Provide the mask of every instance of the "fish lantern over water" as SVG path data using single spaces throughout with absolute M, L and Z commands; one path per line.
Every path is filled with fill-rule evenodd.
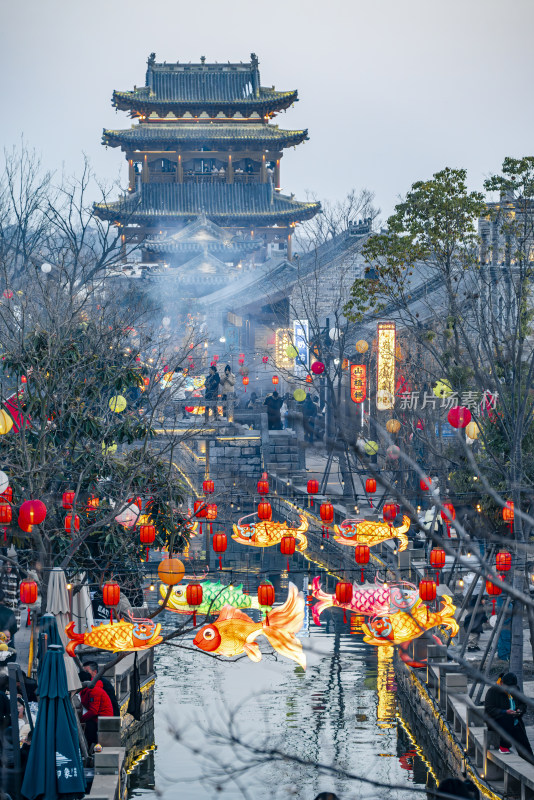
M 257 491 L 259 495 L 264 495 L 269 493 L 269 484 L 267 478 L 267 473 L 263 473 L 262 478 L 258 481 L 257 486 Z
M 429 561 L 430 565 L 436 572 L 436 581 L 438 587 L 439 585 L 439 573 L 441 569 L 445 566 L 446 559 L 446 555 L 445 551 L 441 548 L 433 548 L 430 553 L 429 557 Z
M 213 536 L 212 543 L 214 552 L 219 555 L 219 569 L 222 570 L 222 553 L 226 552 L 227 546 L 227 537 L 225 533 L 217 533 Z
M 197 582 L 192 582 L 186 586 L 186 599 L 187 603 L 193 610 L 193 626 L 196 627 L 196 613 L 198 608 L 202 605 L 203 597 L 203 588 L 201 584 Z
M 366 544 L 357 544 L 355 548 L 355 560 L 358 565 L 361 566 L 361 582 L 363 585 L 364 579 L 364 566 L 368 564 L 370 559 L 370 547 Z
M 325 369 L 325 365 L 323 362 L 319 361 L 315 361 L 311 366 L 311 370 L 313 374 L 317 375 L 321 375 L 324 371 Z
M 324 540 L 326 534 L 327 539 L 329 536 L 329 527 L 334 520 L 334 509 L 332 503 L 328 502 L 323 502 L 320 507 L 320 516 L 323 524 L 322 527 L 322 535 Z
M 313 579 L 312 597 L 319 601 L 311 608 L 315 624 L 320 625 L 320 616 L 326 608 L 340 607 L 360 615 L 373 617 L 377 615 L 392 614 L 400 610 L 408 611 L 420 601 L 419 593 L 415 585 L 404 582 L 397 584 L 379 583 L 359 585 L 353 584 L 351 598 L 346 604 L 339 599 L 336 586 L 336 594 L 327 594 L 321 590 L 320 577 Z
M 496 600 L 494 599 L 502 593 L 502 587 L 497 584 L 492 582 L 491 580 L 486 580 L 486 593 L 492 597 L 492 616 L 495 615 L 495 606 Z
M 185 573 L 185 568 L 183 563 L 177 558 L 168 558 L 161 561 L 158 567 L 158 576 L 161 582 L 169 586 L 175 586 L 181 582 Z
M 75 492 L 71 490 L 67 490 L 69 491 L 64 492 L 62 498 L 62 504 L 64 509 L 71 509 L 73 505 L 75 498 Z
M 344 606 L 344 615 L 343 620 L 346 625 L 347 621 L 346 612 L 346 607 L 350 605 L 353 594 L 353 588 L 351 583 L 347 581 L 340 581 L 336 586 L 336 600 L 339 606 Z
M 313 506 L 313 496 L 319 492 L 319 484 L 317 480 L 312 479 L 307 481 L 307 491 L 309 498 L 310 502 L 310 506 Z
M 36 582 L 32 580 L 25 580 L 20 583 L 19 590 L 19 595 L 21 604 L 26 605 L 32 605 L 37 602 L 38 594 L 38 587 Z
M 263 501 L 258 504 L 257 514 L 260 520 L 265 521 L 270 521 L 272 518 L 272 508 L 269 502 Z
M 161 625 L 148 619 L 138 619 L 132 618 L 132 621 L 121 620 L 114 623 L 104 623 L 96 627 L 92 627 L 90 631 L 80 634 L 74 632 L 75 621 L 69 623 L 65 630 L 67 636 L 70 640 L 67 645 L 66 652 L 74 658 L 77 646 L 81 644 L 113 652 L 134 652 L 149 649 L 162 642 L 164 638 L 160 635 Z
M 206 495 L 214 493 L 214 481 L 210 479 L 207 479 L 203 481 L 203 491 Z
M 305 533 L 308 529 L 308 520 L 304 515 L 299 514 L 300 526 L 296 528 L 289 527 L 287 523 L 274 522 L 270 520 L 261 521 L 256 523 L 245 523 L 244 521 L 247 517 L 243 517 L 233 527 L 233 533 L 232 538 L 241 544 L 256 547 L 267 547 L 275 545 L 281 542 L 282 538 L 290 535 L 296 538 L 297 542 L 297 551 L 304 552 L 307 548 L 308 541 Z M 256 515 L 252 514 L 248 517 L 254 517 Z
M 500 572 L 507 572 L 511 569 L 512 561 L 512 557 L 509 551 L 501 551 L 496 554 L 496 570 Z
M 294 584 L 289 583 L 288 597 L 285 603 L 271 612 L 262 622 L 256 623 L 245 613 L 229 605 L 224 606 L 215 622 L 200 629 L 193 642 L 195 646 L 204 651 L 228 657 L 232 657 L 245 653 L 253 662 L 258 662 L 263 658 L 256 639 L 263 634 L 277 653 L 295 661 L 305 670 L 306 660 L 302 650 L 302 645 L 295 635 L 301 628 L 304 620 L 304 599 Z
M 201 584 L 195 582 L 185 585 L 178 585 L 173 588 L 166 606 L 166 610 L 181 614 L 191 614 L 195 609 L 198 614 L 217 614 L 226 604 L 241 609 L 260 609 L 257 597 L 243 593 L 243 584 L 226 586 L 219 582 L 205 581 Z M 165 586 L 160 585 L 160 596 L 159 605 L 163 605 L 168 591 Z M 191 603 L 188 598 L 192 595 L 189 587 L 198 587 L 193 595 L 193 599 L 200 597 L 200 603 Z M 202 595 L 198 595 L 198 588 L 202 588 Z
M 346 519 L 338 526 L 334 526 L 336 541 L 340 544 L 355 547 L 358 543 L 366 544 L 371 547 L 384 541 L 395 538 L 399 540 L 399 552 L 406 550 L 408 543 L 407 533 L 410 527 L 410 520 L 408 516 L 403 516 L 401 525 L 397 527 L 387 523 L 373 520 L 357 519 Z
M 296 541 L 295 537 L 291 535 L 281 537 L 283 538 L 280 541 L 280 548 L 281 554 L 287 557 L 292 556 L 295 552 L 296 545 Z M 289 558 L 287 558 L 287 571 L 289 574 Z
M 388 615 L 377 617 L 362 625 L 365 642 L 378 646 L 398 645 L 415 639 L 431 628 L 442 625 L 446 626 L 454 637 L 459 632 L 459 626 L 454 617 L 455 607 L 450 596 L 444 595 L 440 598 L 442 607 L 436 612 L 430 612 L 423 602 L 418 601 L 409 612 L 401 611 Z M 436 588 L 433 581 L 429 581 L 434 587 L 434 593 Z
M 447 419 L 451 426 L 457 429 L 461 429 L 466 428 L 471 421 L 472 416 L 469 408 L 461 406 L 455 406 L 448 411 Z

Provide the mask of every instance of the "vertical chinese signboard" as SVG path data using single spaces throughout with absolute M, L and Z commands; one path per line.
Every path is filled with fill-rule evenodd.
M 366 366 L 364 365 L 353 364 L 350 368 L 350 388 L 351 398 L 354 403 L 362 403 L 366 398 Z
M 395 379 L 395 366 L 396 338 L 395 323 L 379 323 L 377 330 L 377 380 L 376 405 L 378 410 L 388 410 L 394 408 Z
M 288 357 L 287 352 L 289 347 L 292 346 L 291 333 L 290 329 L 284 328 L 280 328 L 275 331 L 275 364 L 278 369 L 284 369 L 288 370 L 292 368 L 294 364 L 294 359 Z
M 308 320 L 293 320 L 293 343 L 298 352 L 298 355 L 295 361 L 295 376 L 302 377 L 307 373 L 309 366 L 309 327 Z

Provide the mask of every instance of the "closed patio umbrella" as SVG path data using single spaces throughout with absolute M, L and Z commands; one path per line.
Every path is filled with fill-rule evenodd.
M 59 568 L 53 568 L 50 573 L 48 588 L 47 603 L 47 612 L 53 614 L 56 620 L 60 638 L 63 645 L 65 648 L 68 642 L 68 638 L 65 633 L 65 629 L 70 621 L 70 609 L 69 596 L 64 571 Z M 69 691 L 76 691 L 81 688 L 81 683 L 78 676 L 75 664 L 73 659 L 65 654 L 65 664 Z
M 63 649 L 62 645 L 51 645 L 46 654 L 39 682 L 39 707 L 21 791 L 23 797 L 29 800 L 55 800 L 59 798 L 66 800 L 76 800 L 85 796 L 85 780 L 75 716 L 69 695 Z
M 80 586 L 79 591 L 75 591 L 73 595 L 72 614 L 72 619 L 75 623 L 74 631 L 77 633 L 83 633 L 91 630 L 94 624 L 92 605 L 89 588 L 85 580 L 85 572 L 78 576 L 77 582 Z

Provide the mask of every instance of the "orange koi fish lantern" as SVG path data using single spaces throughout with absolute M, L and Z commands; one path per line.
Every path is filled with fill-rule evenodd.
M 430 613 L 422 601 L 418 601 L 409 612 L 399 611 L 393 614 L 377 617 L 362 625 L 365 642 L 378 646 L 398 645 L 416 639 L 424 632 L 434 627 L 443 625 L 450 630 L 452 636 L 458 635 L 459 627 L 454 617 L 455 607 L 450 596 L 442 595 L 440 611 Z
M 319 492 L 319 485 L 317 480 L 312 479 L 307 482 L 307 492 L 309 496 L 310 502 L 310 506 L 313 506 L 313 496 Z
M 323 524 L 322 527 L 322 535 L 323 539 L 329 537 L 329 527 L 334 520 L 334 509 L 332 503 L 326 502 L 321 504 L 320 509 L 320 516 Z
M 133 619 L 129 622 L 123 620 L 113 623 L 104 623 L 98 626 L 92 627 L 90 631 L 80 634 L 74 632 L 75 621 L 71 622 L 66 628 L 65 632 L 69 640 L 65 651 L 74 658 L 77 645 L 83 644 L 100 649 L 115 652 L 132 652 L 150 649 L 164 640 L 160 634 L 161 625 L 148 619 Z
M 392 538 L 399 540 L 399 552 L 404 551 L 408 545 L 408 538 L 406 534 L 410 527 L 410 520 L 408 516 L 403 516 L 402 525 L 397 528 L 390 524 L 378 521 L 361 519 L 346 519 L 338 526 L 334 526 L 335 539 L 338 543 L 354 547 L 359 543 L 366 544 L 370 547 Z
M 213 536 L 212 544 L 214 552 L 219 555 L 219 569 L 222 570 L 222 553 L 226 552 L 227 546 L 227 537 L 225 533 L 218 533 Z
M 295 585 L 289 582 L 288 598 L 283 605 L 275 609 L 261 623 L 256 623 L 245 613 L 229 605 L 222 608 L 216 621 L 201 628 L 194 639 L 194 645 L 204 651 L 230 658 L 245 653 L 253 662 L 258 662 L 263 658 L 256 640 L 262 634 L 277 653 L 294 661 L 304 669 L 306 668 L 306 661 L 301 642 L 294 636 L 301 629 L 304 619 L 304 598 Z
M 286 522 L 281 523 L 270 520 L 266 520 L 255 523 L 243 521 L 256 515 L 252 514 L 242 518 L 233 527 L 232 539 L 242 544 L 257 547 L 267 547 L 279 544 L 284 537 L 293 536 L 297 541 L 297 548 L 299 552 L 303 552 L 307 549 L 308 541 L 305 533 L 308 529 L 308 521 L 304 515 L 299 515 L 300 526 L 296 528 L 289 528 Z

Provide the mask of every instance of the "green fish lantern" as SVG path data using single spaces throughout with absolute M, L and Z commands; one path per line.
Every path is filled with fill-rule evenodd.
M 221 610 L 224 605 L 230 605 L 238 609 L 260 609 L 257 597 L 253 597 L 243 592 L 243 584 L 235 585 L 225 585 L 220 582 L 203 581 L 201 584 L 203 592 L 201 605 L 193 607 L 188 604 L 186 597 L 187 584 L 180 584 L 173 587 L 166 609 L 175 613 L 190 615 L 194 613 L 204 615 L 209 613 L 216 614 Z M 169 587 L 160 583 L 160 597 L 159 604 L 162 605 Z M 261 608 L 265 611 L 265 607 Z

